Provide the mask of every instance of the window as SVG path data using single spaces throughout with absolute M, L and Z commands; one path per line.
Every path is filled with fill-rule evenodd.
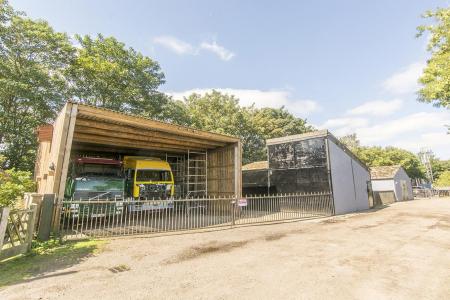
M 76 175 L 78 176 L 87 175 L 108 176 L 120 176 L 122 172 L 122 170 L 120 166 L 113 165 L 97 164 L 80 164 L 82 165 L 77 165 L 76 170 Z
M 75 191 L 97 191 L 101 192 L 110 191 L 123 191 L 124 183 L 123 179 L 102 179 L 82 178 L 78 178 L 75 182 Z
M 136 181 L 171 181 L 171 178 L 170 171 L 160 170 L 137 170 L 136 177 Z

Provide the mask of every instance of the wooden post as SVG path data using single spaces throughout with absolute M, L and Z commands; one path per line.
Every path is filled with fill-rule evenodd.
M 10 208 L 8 207 L 2 207 L 4 208 L 0 208 L 0 253 L 3 246 L 4 239 L 6 231 L 9 216 Z
M 37 208 L 37 204 L 32 204 L 31 203 L 30 208 L 32 211 L 31 215 L 28 219 L 27 224 L 27 233 L 26 242 L 28 243 L 27 246 L 27 251 L 31 251 L 33 236 L 35 225 L 35 221 Z
M 42 203 L 41 215 L 40 220 L 38 231 L 38 239 L 42 241 L 49 241 L 52 224 L 52 220 L 56 218 L 54 217 L 55 205 L 55 194 L 45 194 L 44 199 Z M 58 230 L 59 228 L 59 222 L 58 224 Z M 55 234 L 58 232 L 54 232 Z M 58 211 L 55 212 L 58 213 Z

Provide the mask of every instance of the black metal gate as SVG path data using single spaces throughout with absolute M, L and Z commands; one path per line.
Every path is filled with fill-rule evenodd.
M 330 216 L 334 214 L 334 208 L 331 193 L 324 193 L 268 195 L 242 198 L 230 197 L 216 197 L 188 199 L 162 200 L 114 200 L 110 199 L 98 200 L 63 201 L 60 208 L 61 213 L 60 232 L 65 238 L 98 237 L 107 237 L 185 231 L 206 228 L 239 226 L 240 225 L 282 221 L 317 217 Z

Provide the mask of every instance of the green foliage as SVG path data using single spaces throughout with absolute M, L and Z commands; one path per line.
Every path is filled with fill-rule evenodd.
M 445 170 L 447 171 L 442 172 L 436 181 L 434 185 L 438 187 L 450 187 L 450 170 Z
M 360 142 L 357 137 L 355 133 L 341 137 L 339 140 L 345 145 L 352 151 L 356 152 L 361 146 L 360 147 Z
M 181 102 L 176 102 L 180 109 L 179 117 L 183 124 L 192 126 L 199 129 L 236 136 L 242 139 L 243 147 L 243 163 L 265 159 L 266 155 L 265 146 L 265 139 L 293 134 L 303 133 L 312 130 L 312 127 L 306 125 L 306 121 L 295 117 L 283 108 L 278 109 L 268 108 L 257 109 L 253 107 L 243 107 L 239 105 L 239 100 L 232 95 L 223 94 L 214 90 L 202 96 L 198 94 L 193 94 L 185 99 L 185 103 Z
M 35 187 L 34 181 L 31 177 L 31 173 L 27 171 L 17 171 L 14 169 L 4 170 L 0 168 L 0 207 L 5 206 L 14 207 L 17 201 L 22 198 L 24 193 L 33 191 Z M 3 160 L 0 156 L 0 161 Z
M 273 108 L 269 108 L 253 109 L 251 116 L 251 126 L 255 129 L 258 138 L 254 146 L 255 150 L 249 162 L 263 160 L 267 159 L 267 152 L 265 148 L 265 140 L 267 139 L 281 137 L 289 135 L 293 135 L 313 131 L 313 127 L 307 124 L 306 120 L 296 117 L 290 113 L 283 107 L 277 109 Z
M 381 166 L 400 165 L 403 167 L 410 178 L 425 178 L 425 172 L 424 167 L 417 156 L 411 152 L 403 149 L 392 147 L 370 147 L 360 146 L 360 142 L 355 134 L 351 134 L 343 137 L 339 140 L 343 143 L 360 159 L 369 167 Z
M 76 58 L 68 71 L 68 78 L 71 83 L 70 93 L 80 102 L 130 113 L 143 115 L 154 118 L 161 118 L 164 112 L 164 108 L 168 101 L 166 96 L 156 91 L 159 86 L 164 83 L 164 75 L 161 71 L 158 63 L 131 48 L 126 48 L 124 44 L 113 37 L 104 37 L 99 33 L 95 39 L 89 36 L 75 36 L 75 40 L 79 43 Z
M 398 148 L 392 147 L 388 147 L 384 148 L 380 147 L 360 147 L 354 152 L 358 157 L 370 167 L 379 166 L 400 165 L 403 167 L 410 178 L 425 178 L 424 168 L 420 161 L 416 155 L 406 150 Z
M 450 160 L 441 160 L 433 155 L 430 159 L 431 166 L 432 170 L 433 176 L 435 180 L 440 177 L 441 174 L 446 171 L 450 171 Z
M 424 18 L 430 18 L 434 19 L 435 23 L 431 25 L 418 26 L 418 37 L 428 32 L 430 36 L 428 45 L 428 49 L 431 53 L 431 57 L 428 61 L 423 73 L 419 80 L 423 86 L 419 92 L 419 100 L 430 103 L 432 103 L 436 106 L 442 106 L 446 108 L 450 108 L 450 8 L 440 8 L 434 11 L 429 11 L 424 14 Z
M 51 122 L 66 100 L 71 98 L 89 104 L 158 119 L 172 121 L 183 113 L 176 110 L 180 106 L 170 105 L 171 101 L 165 94 L 157 92 L 157 88 L 164 82 L 164 76 L 156 62 L 111 37 L 99 35 L 95 38 L 88 36 L 75 36 L 79 47 L 74 47 L 66 34 L 53 31 L 47 22 L 40 20 L 31 20 L 22 13 L 16 11 L 4 0 L 0 0 L 0 153 L 6 157 L 0 167 L 32 171 L 33 169 L 37 145 L 35 131 L 38 125 Z
M 22 255 L 0 262 L 0 287 L 16 284 L 27 280 L 33 277 L 67 268 L 80 262 L 84 259 L 100 251 L 104 245 L 106 241 L 94 240 L 89 240 L 73 241 L 62 243 L 58 240 L 51 240 L 44 242 L 38 242 L 34 241 L 32 251 L 26 255 Z
M 212 91 L 211 93 L 207 93 L 203 96 L 197 94 L 193 94 L 186 98 L 186 111 L 189 118 L 188 122 L 190 126 L 203 130 L 240 137 L 243 143 L 243 161 L 249 161 L 254 151 L 254 146 L 257 141 L 255 140 L 257 135 L 256 130 L 251 126 L 249 110 L 240 106 L 238 99 L 231 95 L 224 95 L 217 91 Z
M 3 163 L 3 167 L 31 170 L 33 165 L 36 142 L 34 131 L 37 125 L 53 120 L 55 110 L 60 107 L 65 98 L 66 83 L 63 73 L 73 58 L 74 50 L 66 34 L 56 32 L 43 20 L 32 20 L 13 10 L 6 1 L 1 0 L 0 5 L 0 150 L 7 158 Z

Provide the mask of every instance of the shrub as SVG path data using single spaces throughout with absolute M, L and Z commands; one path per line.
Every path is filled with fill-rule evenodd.
M 18 200 L 22 198 L 25 192 L 29 192 L 34 191 L 35 185 L 30 172 L 26 171 L 17 171 L 13 169 L 6 170 L 0 169 L 0 207 L 7 206 L 14 207 L 18 201 Z M 0 161 L 3 159 L 0 157 Z
M 435 186 L 440 187 L 450 187 L 450 171 L 445 171 L 441 173 L 439 177 L 435 182 Z

